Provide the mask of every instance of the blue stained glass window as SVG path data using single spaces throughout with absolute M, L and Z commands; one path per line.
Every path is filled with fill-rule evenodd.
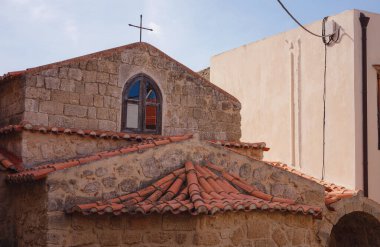
M 139 100 L 140 92 L 140 81 L 136 81 L 131 87 L 128 94 L 128 99 L 137 100 Z

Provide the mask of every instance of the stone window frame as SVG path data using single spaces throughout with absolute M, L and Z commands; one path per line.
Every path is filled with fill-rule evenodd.
M 138 73 L 140 74 L 135 75 L 128 80 L 124 87 L 122 95 L 122 107 L 121 130 L 123 132 L 139 133 L 156 134 L 161 134 L 162 130 L 162 115 L 163 99 L 161 91 L 156 82 L 149 76 L 143 73 Z M 139 94 L 141 99 L 139 103 L 138 118 L 138 129 L 132 128 L 127 128 L 126 124 L 127 114 L 127 104 L 128 94 L 131 87 L 137 80 L 141 80 L 140 85 L 140 92 Z M 146 129 L 144 125 L 145 119 L 146 100 L 145 98 L 146 94 L 145 89 L 145 82 L 149 81 L 149 84 L 152 86 L 156 93 L 157 101 L 157 105 L 156 128 L 156 130 Z

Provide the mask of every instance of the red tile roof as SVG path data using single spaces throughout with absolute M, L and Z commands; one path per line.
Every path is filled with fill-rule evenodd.
M 17 71 L 9 72 L 5 74 L 2 76 L 0 76 L 0 81 L 4 80 L 8 80 L 16 78 L 21 76 L 25 74 L 24 73 L 27 71 L 25 70 L 21 70 L 23 71 Z
M 99 214 L 112 213 L 116 215 L 123 213 L 128 213 L 132 214 L 139 213 L 145 214 L 170 212 L 176 214 L 184 212 L 188 212 L 193 215 L 202 214 L 214 214 L 218 212 L 233 211 L 246 211 L 257 210 L 282 211 L 312 215 L 315 217 L 321 217 L 322 208 L 298 204 L 293 200 L 276 197 L 264 193 L 235 175 L 229 173 L 225 171 L 220 167 L 210 163 L 205 166 L 198 165 L 191 162 L 186 162 L 185 166 L 172 172 L 168 175 L 160 179 L 151 185 L 135 192 L 117 197 L 104 202 L 99 201 L 94 203 L 76 205 L 67 213 L 78 212 L 85 214 Z
M 180 136 L 162 137 L 159 139 L 152 140 L 126 146 L 115 150 L 99 152 L 91 155 L 80 158 L 70 160 L 63 162 L 54 163 L 42 165 L 27 169 L 23 171 L 13 174 L 7 175 L 7 180 L 12 183 L 17 183 L 30 182 L 38 180 L 45 178 L 49 174 L 57 170 L 61 170 L 91 162 L 107 158 L 125 154 L 133 152 L 140 151 L 162 145 L 168 144 L 174 142 L 178 142 L 190 139 L 193 135 L 184 135 Z
M 0 148 L 0 165 L 6 170 L 18 171 L 22 171 L 23 170 L 22 161 L 20 158 L 8 151 L 2 148 Z
M 21 71 L 13 72 L 6 74 L 0 78 L 0 82 L 4 80 L 9 78 L 9 74 L 17 73 L 17 76 L 23 75 L 29 72 L 33 73 L 48 69 L 54 68 L 60 66 L 67 65 L 74 62 L 78 62 L 110 55 L 115 54 L 113 53 L 121 52 L 128 49 L 133 49 L 137 47 L 141 47 L 147 49 L 151 48 L 158 52 L 161 56 L 179 65 L 188 73 L 203 82 L 217 91 L 225 95 L 232 100 L 240 104 L 239 100 L 230 94 L 204 78 L 196 72 L 169 56 L 157 48 L 147 43 L 143 42 L 137 42 L 126 45 L 97 52 L 78 57 L 73 58 L 66 60 L 54 63 L 36 67 Z
M 325 202 L 326 206 L 330 206 L 329 205 L 338 201 L 344 198 L 349 198 L 355 196 L 357 193 L 357 191 L 348 189 L 342 186 L 335 185 L 335 184 L 324 181 L 305 174 L 295 169 L 290 167 L 285 164 L 278 162 L 267 162 L 269 161 L 265 162 L 276 167 L 293 173 L 306 179 L 311 180 L 325 187 Z
M 261 149 L 264 151 L 269 151 L 270 148 L 266 147 L 266 143 L 264 142 L 251 143 L 245 142 L 238 142 L 218 140 L 213 140 L 208 142 L 218 145 L 229 148 L 233 148 L 250 149 Z
M 77 135 L 83 137 L 87 137 L 117 139 L 122 139 L 131 141 L 135 141 L 154 140 L 163 138 L 161 135 L 137 134 L 111 131 L 97 130 L 72 128 L 51 127 L 40 125 L 34 125 L 28 122 L 24 121 L 19 124 L 15 125 L 11 125 L 4 127 L 0 128 L 0 136 L 16 132 L 26 131 L 43 133 L 44 134 L 56 134 Z

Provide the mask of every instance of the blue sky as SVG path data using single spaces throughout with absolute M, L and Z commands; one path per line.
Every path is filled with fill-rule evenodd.
M 144 25 L 153 28 L 155 32 L 144 32 L 143 41 L 150 43 L 184 64 L 196 71 L 208 66 L 211 56 L 244 44 L 296 27 L 296 25 L 279 6 L 276 0 L 122 0 L 0 0 L 1 9 L 0 14 L 0 75 L 10 71 L 18 70 L 37 66 L 70 58 L 134 42 L 138 41 L 139 36 L 138 30 L 128 26 L 129 23 L 138 24 L 140 14 L 144 15 Z M 283 2 L 302 23 L 307 23 L 354 8 L 380 13 L 380 0 L 283 0 Z

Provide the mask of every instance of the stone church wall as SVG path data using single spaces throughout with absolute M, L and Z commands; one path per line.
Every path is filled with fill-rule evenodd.
M 18 196 L 11 196 L 10 198 L 12 207 L 8 209 L 8 213 L 13 224 L 5 226 L 13 231 L 13 235 L 8 236 L 9 240 L 15 245 L 8 245 L 10 246 L 41 247 L 46 246 L 47 232 L 47 202 L 46 185 L 43 180 L 32 184 L 24 184 L 8 186 L 9 192 Z
M 5 173 L 0 171 L 0 199 L 1 197 L 0 204 L 0 246 L 12 246 L 14 237 L 15 237 L 12 230 L 13 229 L 8 226 L 11 226 L 13 222 L 10 211 L 12 207 L 11 207 L 10 192 L 9 187 L 6 186 L 6 180 L 5 182 L 6 175 Z
M 25 112 L 24 119 L 32 123 L 53 126 L 71 127 L 120 131 L 121 127 L 121 101 L 123 88 L 127 81 L 139 73 L 143 73 L 155 80 L 161 90 L 163 97 L 163 119 L 162 126 L 164 135 L 173 135 L 191 132 L 199 132 L 202 138 L 236 140 L 240 139 L 240 103 L 234 98 L 208 82 L 197 74 L 171 59 L 155 48 L 146 44 L 139 44 L 126 48 L 112 52 L 112 50 L 99 53 L 99 55 L 90 55 L 54 65 L 54 64 L 30 70 L 26 76 L 25 105 Z
M 25 103 L 24 94 L 24 81 L 21 77 L 20 79 L 16 79 L 7 81 L 0 82 L 0 127 L 12 124 L 18 124 L 22 119 L 22 115 L 24 111 L 24 101 Z
M 246 213 L 242 212 L 236 213 L 229 212 L 212 216 L 207 215 L 193 216 L 188 214 L 178 215 L 167 214 L 163 215 L 155 214 L 146 216 L 138 215 L 133 216 L 127 215 L 110 216 L 106 215 L 93 215 L 89 216 L 75 215 L 66 216 L 72 224 L 64 224 L 56 219 L 56 215 L 50 215 L 52 230 L 49 230 L 47 246 L 140 246 L 144 247 L 157 246 L 220 246 L 224 247 L 231 246 L 289 246 L 298 247 L 311 246 L 315 247 L 320 246 L 316 238 L 315 220 L 310 216 L 288 214 L 273 212 L 254 211 Z

